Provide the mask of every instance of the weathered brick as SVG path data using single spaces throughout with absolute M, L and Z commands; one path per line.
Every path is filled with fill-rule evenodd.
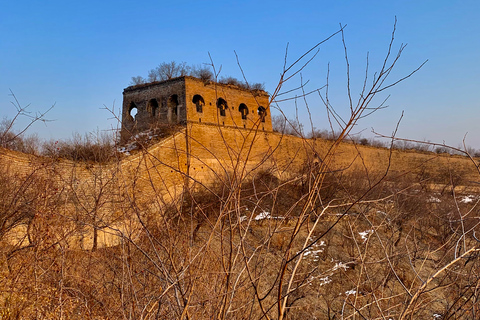
M 216 83 L 211 81 L 206 82 L 193 77 L 185 76 L 164 81 L 134 86 L 126 88 L 123 93 L 124 98 L 122 113 L 122 129 L 121 133 L 122 141 L 126 141 L 130 136 L 162 124 L 178 124 L 185 125 L 189 122 L 199 123 L 246 129 L 257 128 L 263 131 L 271 131 L 272 127 L 269 106 L 269 97 L 267 93 L 259 90 L 253 91 L 240 88 L 236 86 Z M 136 109 L 137 113 L 133 118 L 131 109 Z

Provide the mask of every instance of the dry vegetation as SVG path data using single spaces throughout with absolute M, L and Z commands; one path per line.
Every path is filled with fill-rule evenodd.
M 0 316 L 4 319 L 84 319 L 147 319 L 194 318 L 259 319 L 263 318 L 308 319 L 360 319 L 443 318 L 476 318 L 479 264 L 475 231 L 478 227 L 478 196 L 469 196 L 474 189 L 465 186 L 472 175 L 454 175 L 456 164 L 435 167 L 439 175 L 424 167 L 412 167 L 401 173 L 388 174 L 381 180 L 360 170 L 325 172 L 318 163 L 307 163 L 294 178 L 284 181 L 267 171 L 258 172 L 250 179 L 231 180 L 230 184 L 220 183 L 208 191 L 187 189 L 178 201 L 167 206 L 158 198 L 146 200 L 141 197 L 142 191 L 123 186 L 112 167 L 96 166 L 90 170 L 95 179 L 86 183 L 67 179 L 54 169 L 62 163 L 53 161 L 39 166 L 27 175 L 15 176 L 5 170 L 1 171 L 2 213 L 0 240 L 2 244 L 1 295 Z M 115 245 L 98 247 L 99 231 L 121 234 Z M 24 232 L 8 232 L 22 226 Z M 94 232 L 81 240 L 79 235 Z
M 431 155 L 418 160 L 413 152 L 401 152 L 403 166 L 390 167 L 398 158 L 398 152 L 391 147 L 375 171 L 366 165 L 344 166 L 344 170 L 334 170 L 339 151 L 354 125 L 369 109 L 371 98 L 388 86 L 383 83 L 399 57 L 389 64 L 387 55 L 384 66 L 376 75 L 371 88 L 365 88 L 357 105 L 352 104 L 350 118 L 341 121 L 340 132 L 319 151 L 314 140 L 303 139 L 306 154 L 304 166 L 287 168 L 290 178 L 280 178 L 276 167 L 247 170 L 245 159 L 232 152 L 231 167 L 224 167 L 225 176 L 207 185 L 190 180 L 176 200 L 168 203 L 158 194 L 148 197 L 141 196 L 140 175 L 126 181 L 116 157 L 92 164 L 79 158 L 67 163 L 55 156 L 33 157 L 27 170 L 10 170 L 8 152 L 2 152 L 0 171 L 0 319 L 461 319 L 478 319 L 480 277 L 477 233 L 480 215 L 478 189 L 469 181 L 478 180 L 476 160 L 468 157 Z M 356 154 L 350 161 L 361 164 L 376 149 L 349 143 Z M 278 87 L 272 97 L 274 102 L 293 68 L 304 65 L 298 60 L 290 66 L 286 66 Z M 85 150 L 80 152 L 104 155 L 103 149 Z M 110 245 L 99 237 L 116 236 Z M 149 148 L 137 151 L 148 156 Z M 249 145 L 239 151 L 248 154 Z

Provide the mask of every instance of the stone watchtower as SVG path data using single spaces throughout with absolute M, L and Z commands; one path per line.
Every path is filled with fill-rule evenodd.
M 244 89 L 233 85 L 222 84 L 209 81 L 205 81 L 189 76 L 183 76 L 168 80 L 127 87 L 123 93 L 123 101 L 121 139 L 124 142 L 137 133 L 161 126 L 170 124 L 185 125 L 189 122 L 246 129 L 257 129 L 271 132 L 272 126 L 269 105 L 269 96 L 265 91 Z

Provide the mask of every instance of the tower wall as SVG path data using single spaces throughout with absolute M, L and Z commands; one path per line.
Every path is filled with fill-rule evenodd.
M 236 86 L 221 84 L 210 81 L 203 81 L 193 77 L 185 76 L 164 81 L 134 86 L 126 88 L 123 93 L 122 122 L 121 138 L 124 143 L 133 135 L 166 124 L 184 125 L 188 122 L 211 124 L 222 126 L 268 131 L 272 131 L 271 117 L 269 107 L 269 97 L 266 92 L 259 90 L 253 91 L 240 88 Z
M 230 126 L 249 129 L 258 126 L 259 130 L 272 131 L 271 117 L 269 107 L 269 97 L 267 93 L 262 91 L 253 91 L 241 89 L 235 86 L 219 84 L 212 82 L 207 83 L 191 77 L 185 79 L 187 118 L 188 121 L 213 124 L 224 126 Z M 204 104 L 201 112 L 197 112 L 197 106 L 194 100 L 194 96 L 202 96 Z M 219 106 L 219 101 L 226 101 L 226 108 L 222 111 L 222 106 Z M 259 115 L 259 108 L 264 108 L 263 121 L 261 115 Z M 243 115 L 240 108 L 241 104 L 244 111 Z

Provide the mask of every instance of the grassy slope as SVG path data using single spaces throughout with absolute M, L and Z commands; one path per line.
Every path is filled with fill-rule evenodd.
M 271 143 L 280 146 L 272 157 L 276 160 L 267 163 L 243 180 L 222 179 L 210 185 L 208 191 L 199 188 L 192 192 L 170 191 L 182 195 L 177 202 L 168 202 L 159 190 L 172 181 L 181 187 L 183 180 L 175 176 L 171 166 L 154 170 L 170 156 L 185 154 L 181 137 L 151 148 L 149 154 L 139 153 L 122 161 L 121 165 L 89 166 L 72 162 L 48 162 L 3 150 L 2 155 L 6 170 L 2 171 L 2 213 L 25 213 L 18 222 L 28 226 L 28 238 L 22 247 L 8 244 L 3 236 L 0 314 L 2 319 L 33 318 L 175 318 L 186 316 L 198 319 L 225 318 L 232 319 L 278 317 L 278 294 L 288 294 L 286 314 L 288 319 L 319 318 L 399 318 L 404 311 L 415 318 L 432 318 L 435 314 L 460 318 L 474 318 L 477 306 L 478 258 L 470 253 L 443 271 L 443 267 L 477 244 L 474 235 L 478 222 L 477 197 L 464 198 L 477 190 L 478 173 L 472 162 L 464 157 L 402 151 L 393 151 L 388 173 L 389 150 L 343 143 L 336 152 L 334 161 L 327 172 L 320 172 L 314 162 L 322 160 L 330 142 L 317 140 L 315 147 L 321 159 L 316 161 L 312 149 L 300 139 L 272 134 Z M 92 233 L 92 226 L 98 231 L 123 232 L 123 238 L 116 247 L 79 250 L 67 239 L 79 233 Z M 423 292 L 420 287 L 437 271 L 442 271 Z M 202 163 L 214 163 L 212 153 L 203 153 Z M 289 175 L 278 175 L 279 167 L 284 171 L 288 163 Z M 321 174 L 323 182 L 317 190 L 315 180 Z M 313 193 L 313 204 L 308 206 L 306 200 Z M 415 301 L 411 298 L 418 292 L 422 292 Z M 386 178 L 377 184 L 386 172 Z

